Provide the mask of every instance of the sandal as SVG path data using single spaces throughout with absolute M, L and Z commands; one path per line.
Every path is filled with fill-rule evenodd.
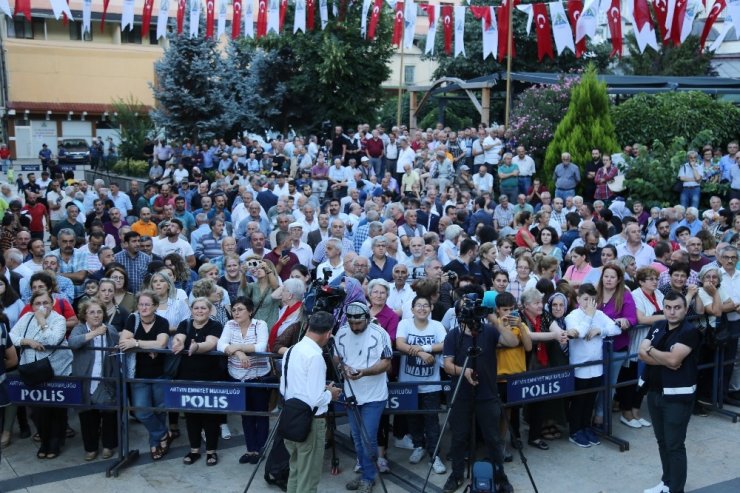
M 218 455 L 215 451 L 214 453 L 207 453 L 206 456 L 206 465 L 209 466 L 214 466 L 218 464 Z
M 39 449 L 36 455 L 38 459 L 46 459 L 47 455 L 47 454 L 44 450 L 40 449 Z
M 153 461 L 158 461 L 162 459 L 166 453 L 162 450 L 161 446 L 157 446 L 154 451 L 150 450 L 151 457 Z
M 184 456 L 183 463 L 187 465 L 191 465 L 202 457 L 200 453 L 189 452 L 185 457 Z
M 549 445 L 543 440 L 538 438 L 538 439 L 528 441 L 528 444 L 533 447 L 537 448 L 541 450 L 549 450 Z
M 35 442 L 41 442 L 41 438 L 39 433 L 37 432 L 32 436 L 32 440 Z
M 181 436 L 181 433 L 179 429 L 170 429 L 169 432 L 169 436 L 171 437 L 171 441 L 173 441 Z

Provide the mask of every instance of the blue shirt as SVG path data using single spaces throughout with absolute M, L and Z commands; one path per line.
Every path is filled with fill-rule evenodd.
M 690 223 L 685 219 L 684 219 L 679 222 L 677 227 L 685 226 L 685 227 L 689 228 L 690 232 L 691 232 L 691 236 L 695 236 L 702 228 L 702 222 L 697 219 Z
M 398 262 L 392 257 L 386 256 L 386 260 L 382 269 L 376 264 L 373 257 L 370 258 L 370 266 L 368 274 L 368 279 L 371 280 L 381 278 L 388 282 L 392 282 L 393 280 L 392 272 L 394 267 Z

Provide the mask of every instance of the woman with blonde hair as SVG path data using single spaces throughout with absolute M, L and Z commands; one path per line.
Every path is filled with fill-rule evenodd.
M 264 321 L 268 327 L 272 327 L 277 321 L 280 303 L 272 297 L 273 292 L 279 287 L 278 275 L 273 263 L 270 261 L 253 256 L 247 258 L 247 273 L 254 279 L 254 282 L 247 282 L 246 275 L 239 290 L 239 295 L 249 298 L 254 304 L 253 318 Z

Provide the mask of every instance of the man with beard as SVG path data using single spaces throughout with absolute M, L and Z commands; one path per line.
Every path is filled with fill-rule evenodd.
M 603 166 L 600 149 L 592 149 L 592 161 L 586 164 L 585 172 L 586 176 L 583 185 L 583 193 L 584 201 L 593 202 L 596 189 L 596 185 L 594 179 L 599 168 Z
M 179 236 L 183 229 L 183 224 L 179 219 L 172 218 L 167 229 L 165 238 L 154 243 L 153 252 L 163 258 L 170 253 L 175 253 L 186 259 L 188 265 L 192 268 L 196 266 L 196 261 L 193 249 L 189 242 Z
M 58 235 L 60 249 L 50 252 L 59 258 L 59 275 L 70 279 L 74 284 L 74 289 L 75 295 L 72 301 L 80 296 L 84 293 L 84 282 L 88 274 L 87 267 L 87 255 L 81 252 L 75 250 L 76 238 L 75 232 L 71 229 L 62 229 Z
M 655 247 L 658 242 L 667 242 L 670 244 L 673 251 L 679 250 L 680 246 L 678 242 L 670 240 L 671 226 L 670 221 L 666 218 L 661 218 L 657 220 L 655 225 L 658 236 L 657 238 L 648 242 L 649 246 Z

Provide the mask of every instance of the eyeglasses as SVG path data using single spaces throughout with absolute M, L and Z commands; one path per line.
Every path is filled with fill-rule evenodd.
M 414 308 L 425 309 L 429 309 L 431 305 L 429 304 L 418 304 L 414 306 L 416 307 Z
M 735 260 L 735 262 L 738 258 L 738 256 L 731 256 L 723 255 L 721 258 L 724 260 Z
M 139 303 L 136 305 L 140 308 L 148 308 L 154 306 L 153 304 L 149 303 Z
M 110 278 L 110 280 L 116 281 L 120 280 L 124 280 L 125 278 L 124 276 L 120 275 L 112 275 Z
M 248 310 L 244 307 L 232 307 L 232 313 L 239 313 Z

